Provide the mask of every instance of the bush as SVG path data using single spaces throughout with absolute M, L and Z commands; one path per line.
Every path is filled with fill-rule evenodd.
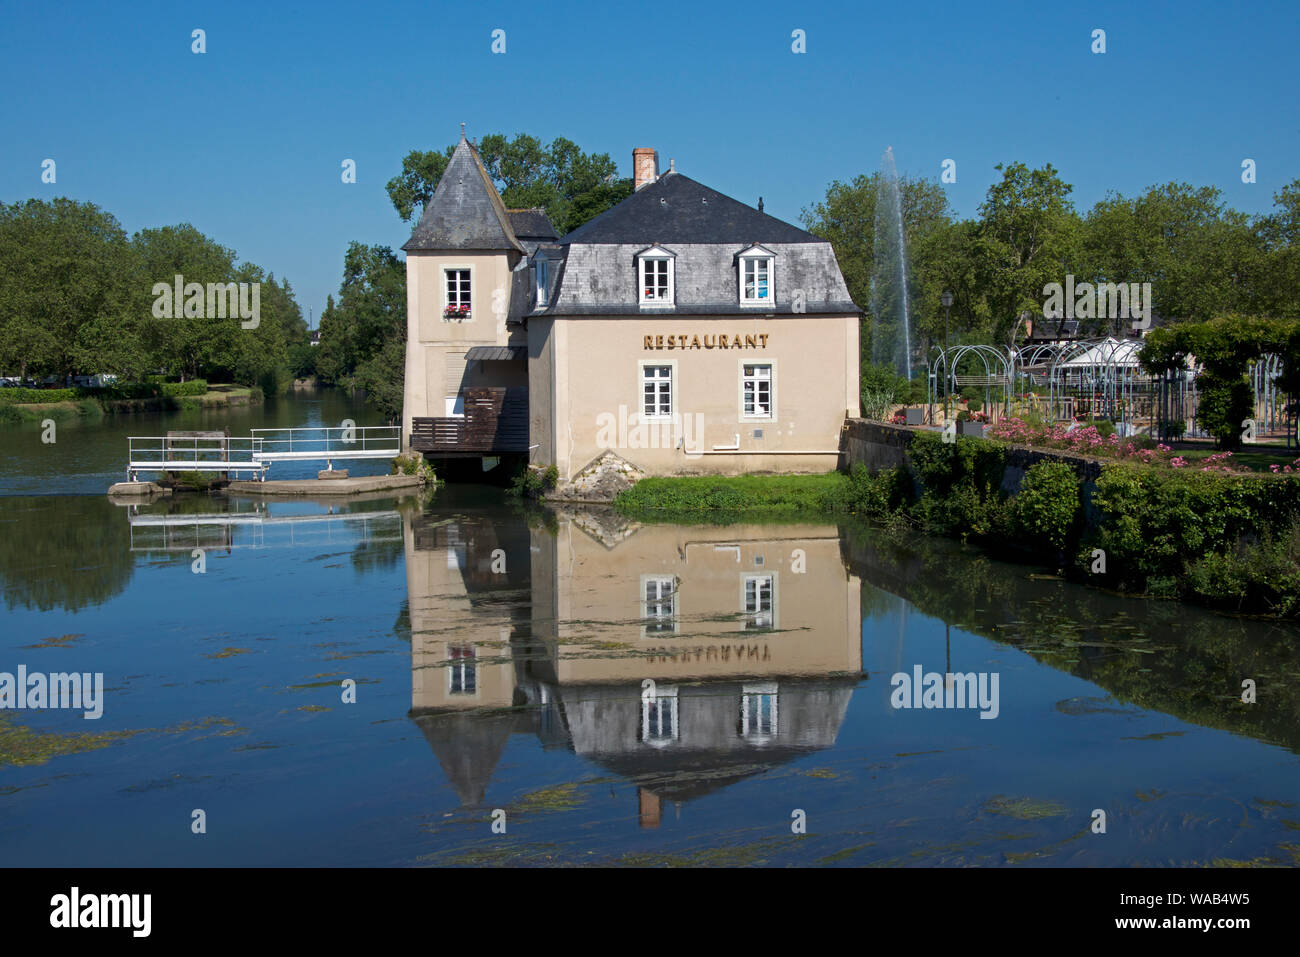
M 14 404 L 49 403 L 68 401 L 73 401 L 82 397 L 86 390 L 71 388 L 45 389 L 29 388 L 2 388 L 0 392 L 0 402 Z
M 1280 540 L 1300 519 L 1300 483 L 1285 476 L 1244 476 L 1211 471 L 1159 470 L 1117 464 L 1104 467 L 1091 502 L 1099 512 L 1099 524 L 1092 543 L 1107 553 L 1107 570 L 1124 588 L 1146 589 L 1159 580 L 1171 580 L 1190 594 L 1196 590 L 1186 580 L 1188 565 L 1228 561 L 1242 547 L 1254 548 L 1261 542 Z
M 895 394 L 890 388 L 880 390 L 862 390 L 862 414 L 864 418 L 880 421 L 884 421 L 888 415 L 891 407 L 895 404 Z
M 558 483 L 558 468 L 554 465 L 543 468 L 528 466 L 522 469 L 514 476 L 508 489 L 509 494 L 517 497 L 537 498 L 556 487 Z
M 1065 463 L 1044 461 L 1033 465 L 1026 471 L 1019 491 L 1010 501 L 1010 524 L 1013 534 L 1030 549 L 1042 553 L 1058 553 L 1064 551 L 1077 531 L 1081 516 L 1080 481 L 1073 467 Z

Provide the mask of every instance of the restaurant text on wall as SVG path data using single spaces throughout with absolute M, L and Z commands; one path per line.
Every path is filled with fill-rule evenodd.
M 643 335 L 643 348 L 649 350 L 698 349 L 765 349 L 770 334 L 729 335 L 725 334 L 697 335 L 673 334 L 669 335 Z

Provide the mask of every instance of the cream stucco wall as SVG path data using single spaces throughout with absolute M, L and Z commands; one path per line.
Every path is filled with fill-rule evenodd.
M 835 468 L 843 421 L 859 414 L 858 316 L 823 317 L 664 317 L 552 320 L 530 323 L 530 415 L 534 465 L 556 464 L 562 479 L 570 479 L 607 448 L 652 474 L 664 474 L 826 471 Z M 668 365 L 672 369 L 674 422 L 641 420 L 642 365 Z M 766 418 L 743 417 L 740 393 L 744 363 L 770 363 L 773 367 L 773 416 Z M 689 455 L 676 446 L 683 443 L 695 454 Z M 717 345 L 725 334 L 728 348 Z
M 475 345 L 526 345 L 527 334 L 523 326 L 507 327 L 506 320 L 509 301 L 511 271 L 520 258 L 518 253 L 448 251 L 407 253 L 408 320 L 403 415 L 403 446 L 408 445 L 413 417 L 444 417 L 448 392 L 448 357 L 462 354 Z M 468 321 L 449 321 L 442 318 L 447 301 L 444 268 L 470 268 L 473 311 Z M 464 385 L 527 385 L 522 368 L 510 369 L 510 364 L 494 363 L 490 369 L 469 367 Z
M 844 567 L 836 525 L 694 527 L 646 524 L 612 547 L 590 536 L 561 514 L 556 535 L 535 532 L 532 565 L 533 635 L 548 642 L 548 661 L 536 665 L 538 675 L 556 683 L 616 683 L 754 676 L 817 676 L 858 673 L 861 668 L 861 582 Z M 744 578 L 752 575 L 773 576 L 773 630 L 747 628 L 744 619 Z M 647 629 L 643 602 L 646 577 L 675 579 L 672 631 Z M 596 654 L 590 646 L 592 621 L 602 622 L 598 638 L 627 648 L 623 653 Z

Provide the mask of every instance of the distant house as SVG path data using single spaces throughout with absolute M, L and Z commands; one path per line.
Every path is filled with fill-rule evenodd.
M 608 450 L 650 474 L 769 471 L 824 471 L 836 466 L 842 423 L 859 412 L 859 308 L 852 302 L 829 242 L 706 187 L 671 168 L 660 175 L 654 149 L 634 150 L 635 191 L 628 199 L 560 238 L 541 209 L 506 209 L 472 144 L 462 137 L 405 248 L 407 254 L 408 322 L 404 414 L 404 441 L 432 458 L 523 456 L 568 480 Z

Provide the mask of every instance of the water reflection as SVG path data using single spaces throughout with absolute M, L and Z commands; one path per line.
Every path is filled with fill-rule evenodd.
M 628 524 L 611 513 L 562 510 L 548 523 L 507 522 L 484 514 L 417 518 L 405 552 L 412 636 L 412 718 L 420 727 L 463 804 L 479 803 L 510 734 L 533 734 L 547 747 L 565 746 L 638 786 L 642 824 L 656 824 L 664 801 L 690 800 L 834 744 L 855 686 L 861 681 L 860 582 L 845 566 L 835 525 L 690 527 Z

